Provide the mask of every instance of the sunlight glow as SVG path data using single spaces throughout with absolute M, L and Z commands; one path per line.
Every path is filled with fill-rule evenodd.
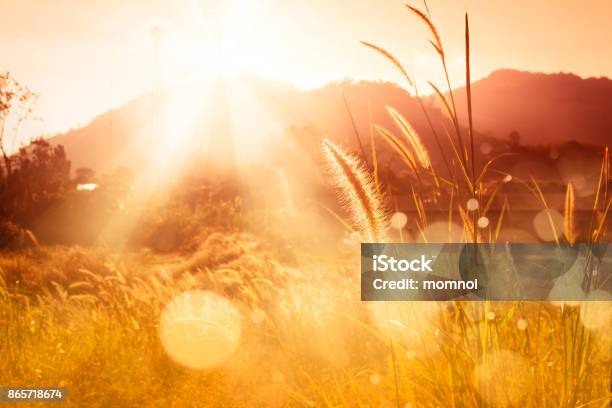
M 440 321 L 441 312 L 445 307 L 444 302 L 372 302 L 367 305 L 371 318 L 378 330 L 382 333 L 390 333 L 390 337 L 397 341 L 404 347 L 410 350 L 418 349 L 420 355 L 430 356 L 439 352 L 439 345 L 436 338 Z
M 199 145 L 194 131 L 194 127 L 198 119 L 198 113 L 203 111 L 203 96 L 200 94 L 204 91 L 198 87 L 188 88 L 183 87 L 170 92 L 160 109 L 159 116 L 160 114 L 158 136 L 157 166 L 159 170 L 168 170 L 168 167 L 179 161 Z M 161 174 L 167 171 L 160 171 Z
M 511 406 L 520 405 L 521 399 L 525 396 L 531 385 L 531 372 L 528 361 L 523 357 L 517 353 L 509 350 L 500 350 L 487 355 L 487 359 L 482 361 L 475 369 L 474 374 L 477 383 L 481 392 L 480 396 L 485 401 L 492 406 Z
M 238 310 L 227 300 L 211 292 L 195 290 L 180 294 L 167 306 L 162 314 L 160 324 L 160 336 L 163 347 L 171 358 L 181 364 L 194 369 L 200 369 L 209 368 L 221 364 L 235 351 L 239 344 L 241 335 L 241 319 Z
M 191 12 L 189 24 L 179 27 L 174 27 L 163 30 L 164 36 L 160 45 L 160 60 L 162 70 L 165 74 L 165 82 L 172 83 L 179 81 L 215 79 L 221 77 L 234 77 L 240 74 L 245 67 L 245 61 L 244 56 L 248 51 L 247 43 L 254 25 L 259 23 L 261 17 L 262 1 L 258 0 L 231 0 L 214 4 L 207 4 L 193 0 L 191 4 Z
M 97 189 L 98 185 L 95 183 L 85 183 L 81 184 L 78 184 L 77 186 L 77 190 L 80 191 L 92 191 L 96 189 Z

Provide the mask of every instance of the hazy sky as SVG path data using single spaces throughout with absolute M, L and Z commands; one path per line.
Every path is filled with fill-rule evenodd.
M 0 26 L 0 71 L 8 71 L 40 95 L 36 113 L 42 120 L 26 125 L 22 138 L 38 134 L 62 131 L 87 121 L 97 114 L 137 96 L 154 86 L 156 77 L 162 82 L 211 77 L 220 72 L 228 74 L 247 73 L 290 82 L 301 88 L 315 87 L 331 80 L 344 78 L 401 80 L 388 63 L 360 44 L 360 39 L 375 42 L 394 52 L 417 76 L 421 84 L 428 80 L 440 82 L 440 67 L 428 43 L 429 34 L 420 21 L 407 11 L 403 2 L 392 0 L 234 0 L 227 1 L 191 0 L 0 0 L 2 19 Z M 500 67 L 547 72 L 573 72 L 582 76 L 612 76 L 609 41 L 612 36 L 612 0 L 577 1 L 573 0 L 429 0 L 429 7 L 446 47 L 452 76 L 460 86 L 463 78 L 463 13 L 469 12 L 471 22 L 473 77 L 477 79 Z M 160 28 L 157 64 L 152 30 L 155 26 Z M 410 1 L 412 5 L 422 7 L 422 1 Z

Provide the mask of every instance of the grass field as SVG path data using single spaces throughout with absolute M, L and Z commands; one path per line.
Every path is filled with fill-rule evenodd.
M 67 386 L 70 406 L 375 406 L 468 406 L 608 406 L 610 399 L 610 348 L 609 305 L 589 303 L 593 318 L 584 312 L 586 305 L 555 305 L 544 302 L 442 302 L 360 303 L 358 274 L 350 255 L 333 260 L 316 257 L 301 257 L 289 266 L 277 262 L 275 252 L 262 246 L 257 237 L 246 234 L 213 234 L 192 257 L 157 256 L 147 252 L 120 255 L 102 250 L 62 247 L 45 247 L 22 253 L 5 253 L 0 260 L 0 338 L 0 384 L 18 386 Z M 208 343 L 197 336 L 181 346 L 194 348 L 191 355 L 196 368 L 189 368 L 168 356 L 178 352 L 162 345 L 160 327 L 163 311 L 172 299 L 196 287 L 227 299 L 237 313 L 204 334 L 221 336 L 221 343 Z M 212 304 L 199 316 L 211 323 L 228 314 Z M 202 329 L 196 321 L 193 330 Z M 221 346 L 231 344 L 228 352 Z

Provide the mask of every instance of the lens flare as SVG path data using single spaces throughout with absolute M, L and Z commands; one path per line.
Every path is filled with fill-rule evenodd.
M 381 383 L 381 377 L 379 374 L 375 373 L 371 375 L 369 379 L 371 384 L 377 385 Z
M 391 216 L 390 221 L 391 226 L 396 229 L 401 229 L 405 227 L 407 223 L 408 219 L 406 214 L 402 212 L 396 212 Z
M 486 356 L 486 357 L 475 370 L 474 375 L 483 400 L 492 406 L 520 406 L 520 401 L 527 393 L 531 386 L 533 381 L 528 361 L 517 353 L 507 350 L 500 350 Z
M 251 314 L 251 320 L 254 324 L 258 325 L 262 323 L 266 318 L 266 314 L 263 310 L 259 309 L 255 309 Z
M 417 243 L 459 243 L 463 242 L 464 229 L 459 225 L 455 223 L 441 222 L 434 222 L 423 229 L 422 234 L 418 234 Z
M 389 334 L 393 339 L 401 344 L 408 350 L 419 350 L 419 356 L 430 356 L 439 352 L 437 336 L 439 332 L 438 328 L 440 321 L 441 312 L 445 307 L 445 302 L 373 302 L 368 305 L 371 318 L 378 330 L 382 333 Z
M 469 212 L 470 211 L 476 211 L 479 207 L 479 201 L 475 198 L 470 198 L 467 202 L 466 206 Z
M 581 302 L 586 296 L 586 294 L 582 288 L 582 283 L 584 279 L 584 272 L 587 268 L 586 259 L 585 257 L 579 257 L 567 272 L 555 279 L 553 286 L 547 298 L 555 305 L 560 307 L 567 306 L 579 306 Z
M 483 229 L 488 227 L 489 225 L 489 220 L 487 217 L 483 216 L 484 217 L 480 217 L 477 222 L 479 228 Z
M 601 330 L 609 333 L 609 330 L 612 329 L 612 309 L 609 303 L 610 297 L 607 292 L 596 291 L 589 294 L 581 305 L 580 308 L 580 319 L 583 325 L 589 329 L 594 330 Z M 591 299 L 607 299 L 609 301 L 595 301 Z
M 485 143 L 481 143 L 479 147 L 480 152 L 484 155 L 487 155 L 491 153 L 492 149 L 492 147 L 490 143 L 484 142 Z
M 555 237 L 559 238 L 563 232 L 564 218 L 560 212 L 554 209 L 543 209 L 534 217 L 533 224 L 535 230 L 539 238 L 543 241 L 550 242 L 555 240 Z
M 160 323 L 160 336 L 163 347 L 170 357 L 177 362 L 190 368 L 199 369 L 211 368 L 224 362 L 237 348 L 241 337 L 241 317 L 236 308 L 226 299 L 210 292 L 195 290 L 182 293 L 173 299 L 166 307 L 161 316 Z

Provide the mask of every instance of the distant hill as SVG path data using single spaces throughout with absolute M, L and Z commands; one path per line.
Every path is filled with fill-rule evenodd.
M 514 130 L 521 134 L 521 143 L 530 145 L 551 144 L 573 140 L 597 145 L 608 144 L 612 141 L 612 80 L 603 77 L 583 79 L 575 75 L 564 73 L 552 74 L 534 73 L 511 70 L 500 70 L 472 84 L 472 95 L 474 114 L 474 125 L 481 133 L 498 137 L 505 137 Z M 454 91 L 460 115 L 466 120 L 466 106 L 465 87 Z
M 238 81 L 198 82 L 144 95 L 118 108 L 101 114 L 86 126 L 52 138 L 52 142 L 64 145 L 73 168 L 90 167 L 100 173 L 109 172 L 118 166 L 125 166 L 135 171 L 146 167 L 152 156 L 166 155 L 172 160 L 184 160 L 186 155 L 200 154 L 208 159 L 227 163 L 236 158 L 230 153 L 253 159 L 278 160 L 294 160 L 280 153 L 279 145 L 292 141 L 316 154 L 321 137 L 332 138 L 355 150 L 359 150 L 351 122 L 340 93 L 341 88 L 350 106 L 364 149 L 369 151 L 370 105 L 373 122 L 396 131 L 385 110 L 385 104 L 395 107 L 413 124 L 430 150 L 434 161 L 440 160 L 439 152 L 417 101 L 396 85 L 383 82 L 343 82 L 308 91 L 300 91 L 286 84 L 254 78 L 242 78 Z M 583 79 L 571 74 L 539 74 L 502 69 L 473 84 L 474 123 L 478 140 L 493 145 L 492 152 L 506 151 L 509 132 L 518 131 L 522 145 L 559 144 L 573 140 L 585 144 L 604 145 L 612 141 L 612 81 L 608 79 Z M 434 97 L 426 97 L 425 103 L 437 130 L 442 135 L 446 119 Z M 460 116 L 465 117 L 465 88 L 454 90 Z M 383 142 L 378 144 L 383 160 L 392 157 Z M 441 136 L 443 144 L 448 148 L 445 136 Z
M 385 104 L 394 106 L 408 117 L 417 130 L 422 131 L 426 145 L 430 144 L 423 116 L 415 100 L 395 84 L 379 82 L 344 82 L 309 91 L 301 91 L 285 84 L 253 78 L 241 78 L 241 81 L 195 83 L 141 96 L 118 108 L 101 114 L 85 126 L 51 138 L 52 143 L 63 144 L 73 168 L 90 167 L 99 172 L 107 172 L 118 166 L 125 166 L 135 170 L 146 165 L 147 161 L 159 151 L 157 139 L 161 136 L 161 153 L 181 157 L 186 151 L 172 151 L 173 143 L 185 144 L 190 154 L 199 153 L 212 160 L 222 156 L 228 161 L 227 153 L 219 153 L 228 146 L 234 146 L 237 155 L 256 160 L 266 157 L 288 139 L 298 138 L 303 148 L 314 148 L 323 137 L 334 139 L 354 149 L 358 146 L 349 116 L 339 90 L 343 89 L 364 145 L 369 147 L 369 105 L 371 105 L 373 122 L 391 128 L 392 124 L 385 110 Z M 433 118 L 443 119 L 438 110 L 432 106 Z M 175 141 L 182 138 L 189 143 Z

